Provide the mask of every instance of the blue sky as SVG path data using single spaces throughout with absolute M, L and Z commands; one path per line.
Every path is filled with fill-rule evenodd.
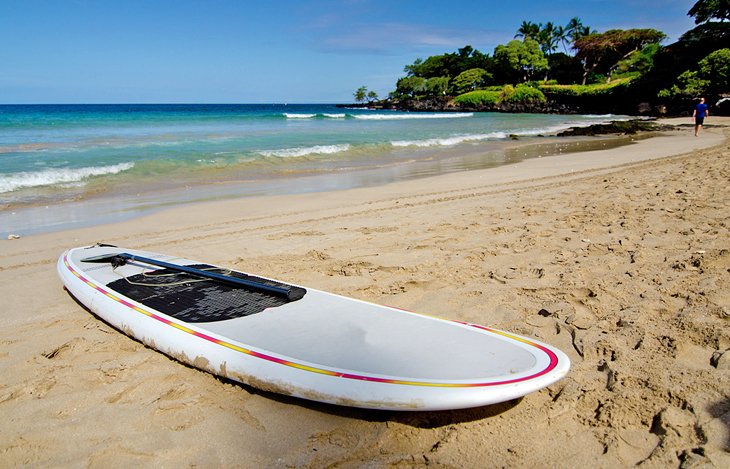
M 146 1 L 58 0 L 0 0 L 0 103 L 170 103 L 351 102 L 353 90 L 363 85 L 383 96 L 394 89 L 396 79 L 403 75 L 403 67 L 420 57 L 454 51 L 467 44 L 491 55 L 496 45 L 510 41 L 523 20 L 564 25 L 575 15 L 598 32 L 616 28 L 656 28 L 668 34 L 670 44 L 695 24 L 686 14 L 695 1 L 666 0 L 588 0 L 544 1 L 512 0 L 497 2 L 462 0 L 254 0 L 150 0 Z

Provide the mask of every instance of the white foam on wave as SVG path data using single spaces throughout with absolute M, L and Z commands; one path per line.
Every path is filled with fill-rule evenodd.
M 283 115 L 288 119 L 313 119 L 317 118 L 338 119 L 344 119 L 349 116 L 344 113 L 323 113 L 319 114 L 311 113 L 284 113 Z
M 600 118 L 603 120 L 597 121 L 567 122 L 550 126 L 544 127 L 521 129 L 516 129 L 510 133 L 510 135 L 525 136 L 550 135 L 554 135 L 560 132 L 573 128 L 589 127 L 589 126 L 597 124 L 606 123 L 617 120 L 626 120 L 628 119 L 616 118 L 607 118 L 612 115 L 605 116 L 592 116 L 595 118 Z
M 473 117 L 473 113 L 445 112 L 441 113 L 387 113 L 367 114 L 333 113 L 324 113 L 320 114 L 314 113 L 282 113 L 288 119 L 314 119 L 318 118 L 339 119 L 351 118 L 365 120 L 404 120 L 427 119 L 441 119 L 464 118 Z
M 595 124 L 595 121 L 588 121 L 584 122 L 569 122 L 551 126 L 531 128 L 514 129 L 507 131 L 498 131 L 482 134 L 473 134 L 434 138 L 419 140 L 408 140 L 394 141 L 390 142 L 393 147 L 406 147 L 410 146 L 419 147 L 444 146 L 453 146 L 472 141 L 494 140 L 503 139 L 513 135 L 525 137 L 543 135 L 553 135 L 565 130 L 575 127 L 586 127 Z
M 517 129 L 513 132 L 511 132 L 511 135 L 524 136 L 551 135 L 556 134 L 561 131 L 576 127 L 590 126 L 593 123 L 589 123 L 573 123 L 561 124 L 552 126 L 535 128 L 529 129 Z
M 131 169 L 135 164 L 131 162 L 127 162 L 114 165 L 97 167 L 47 169 L 35 172 L 23 172 L 11 174 L 0 175 L 0 193 L 11 192 L 23 188 L 58 185 L 68 187 L 72 185 L 81 185 L 82 181 L 90 177 L 115 174 Z
M 416 146 L 417 147 L 444 146 L 451 146 L 456 145 L 470 141 L 477 141 L 495 139 L 501 139 L 506 138 L 507 135 L 503 132 L 492 132 L 494 133 L 482 134 L 460 135 L 448 137 L 417 140 L 412 140 L 394 141 L 390 144 L 396 147 Z
M 601 120 L 595 121 L 568 122 L 551 126 L 531 129 L 519 129 L 512 133 L 519 136 L 532 136 L 545 134 L 548 135 L 552 135 L 573 128 L 577 128 L 588 127 L 593 125 L 607 123 L 614 121 L 630 120 L 630 118 L 617 117 L 612 115 L 605 116 L 591 116 Z
M 284 116 L 289 119 L 310 119 L 314 118 L 318 115 L 316 114 L 310 114 L 290 113 L 284 113 Z
M 352 117 L 356 119 L 369 120 L 398 120 L 421 119 L 438 119 L 461 118 L 473 117 L 474 113 L 458 113 L 422 113 L 400 114 L 393 113 L 391 114 L 353 114 Z
M 346 151 L 350 148 L 350 144 L 337 144 L 335 145 L 320 145 L 309 147 L 301 147 L 273 150 L 264 150 L 257 152 L 262 155 L 269 157 L 298 157 L 315 154 L 332 154 Z

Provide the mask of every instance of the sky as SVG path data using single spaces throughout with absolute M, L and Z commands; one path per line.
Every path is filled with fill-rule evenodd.
M 667 45 L 695 25 L 686 14 L 696 0 L 512 0 L 497 2 L 478 0 L 101 0 L 0 0 L 0 103 L 349 103 L 357 87 L 364 86 L 384 97 L 392 91 L 405 66 L 417 59 L 454 51 L 468 44 L 491 56 L 496 46 L 512 40 L 522 21 L 565 25 L 573 16 L 599 32 L 610 29 L 653 28 L 668 34 Z

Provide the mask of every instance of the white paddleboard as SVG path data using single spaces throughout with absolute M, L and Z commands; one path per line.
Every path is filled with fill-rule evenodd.
M 547 386 L 562 378 L 571 366 L 568 357 L 557 349 L 532 339 L 478 325 L 440 319 L 224 269 L 174 256 L 101 245 L 70 249 L 59 257 L 58 273 L 69 292 L 103 320 L 145 344 L 184 363 L 260 389 L 327 403 L 366 408 L 400 410 L 439 410 L 476 407 L 514 399 Z

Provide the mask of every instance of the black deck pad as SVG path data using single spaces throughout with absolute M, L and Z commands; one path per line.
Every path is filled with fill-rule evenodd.
M 261 312 L 268 308 L 277 307 L 290 302 L 286 298 L 264 292 L 254 291 L 245 287 L 226 284 L 214 280 L 202 279 L 191 274 L 176 272 L 166 269 L 159 269 L 142 274 L 138 274 L 109 283 L 107 287 L 129 298 L 172 317 L 189 323 L 212 322 L 242 317 Z M 304 296 L 305 289 L 236 272 L 229 272 L 213 266 L 202 264 L 187 266 L 197 269 L 208 269 L 215 272 L 271 286 L 290 288 L 301 293 L 296 298 Z M 144 283 L 144 287 L 134 283 Z

